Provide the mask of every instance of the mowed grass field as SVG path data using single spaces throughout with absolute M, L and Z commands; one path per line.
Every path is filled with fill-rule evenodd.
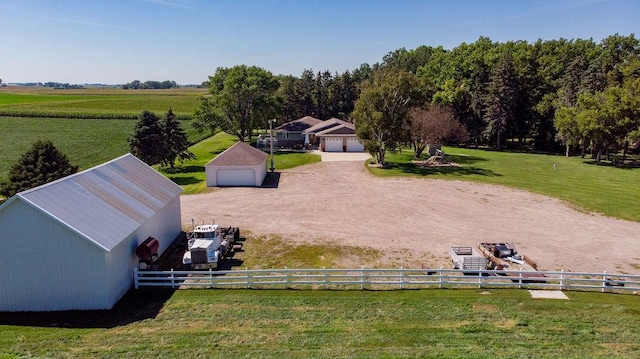
M 569 300 L 533 299 L 526 290 L 463 290 L 345 291 L 258 290 L 140 290 L 131 292 L 110 311 L 46 313 L 37 314 L 9 313 L 0 318 L 0 357 L 103 358 L 125 357 L 130 358 L 284 358 L 617 358 L 640 358 L 640 302 L 636 296 L 595 293 L 567 292 Z
M 460 167 L 421 167 L 412 162 L 413 158 L 412 152 L 407 150 L 389 155 L 386 161 L 390 168 L 380 168 L 368 167 L 373 174 L 379 176 L 406 176 L 439 179 L 453 179 L 502 185 L 534 192 L 565 200 L 579 209 L 601 213 L 610 216 L 633 221 L 640 221 L 640 176 L 640 168 L 621 168 L 597 164 L 589 159 L 582 159 L 578 156 L 572 157 L 491 151 L 463 148 L 446 147 L 442 149 L 451 161 L 457 163 Z

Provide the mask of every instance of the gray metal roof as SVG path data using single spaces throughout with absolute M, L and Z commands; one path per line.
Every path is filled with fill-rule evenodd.
M 111 161 L 84 171 L 44 185 L 19 193 L 14 197 L 21 198 L 108 252 L 148 220 L 159 210 L 182 192 L 182 188 L 159 173 L 131 154 L 127 154 Z
M 249 166 L 264 165 L 268 155 L 264 152 L 243 142 L 236 142 L 235 144 L 218 155 L 204 166 L 206 167 L 225 166 Z

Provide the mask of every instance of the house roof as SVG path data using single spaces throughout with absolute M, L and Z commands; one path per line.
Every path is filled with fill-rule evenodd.
M 264 152 L 249 145 L 243 142 L 238 142 L 221 153 L 208 163 L 205 165 L 206 167 L 217 166 L 251 166 L 263 164 L 266 160 L 268 155 Z
M 8 207 L 12 201 L 22 200 L 104 250 L 109 251 L 136 230 L 162 208 L 182 192 L 182 188 L 153 169 L 131 154 L 127 154 L 116 159 L 92 168 L 17 194 L 9 199 L 0 209 Z
M 355 136 L 355 129 L 353 124 L 348 123 L 342 124 L 337 126 L 331 127 L 315 134 L 317 137 L 332 136 Z
M 325 130 L 331 127 L 335 127 L 336 126 L 349 124 L 348 122 L 335 118 L 331 118 L 315 125 L 303 131 L 303 134 L 308 134 L 317 133 Z
M 275 128 L 276 132 L 301 132 L 308 128 L 323 122 L 316 118 L 310 116 L 306 116 L 299 119 L 286 123 Z

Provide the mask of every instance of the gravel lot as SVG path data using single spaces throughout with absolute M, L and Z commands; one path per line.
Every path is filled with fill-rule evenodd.
M 400 178 L 378 178 L 369 174 L 360 158 L 356 161 L 338 161 L 322 162 L 282 171 L 278 188 L 218 188 L 207 194 L 181 196 L 182 218 L 186 227 L 192 217 L 197 221 L 214 219 L 223 226 L 237 226 L 256 235 L 277 235 L 295 242 L 329 243 L 371 248 L 383 251 L 384 255 L 375 265 L 402 266 L 409 268 L 450 266 L 448 246 L 470 246 L 480 242 L 514 242 L 519 251 L 537 262 L 540 270 L 597 271 L 640 274 L 640 223 L 615 219 L 596 214 L 580 212 L 555 199 L 505 187 L 453 181 Z M 346 258 L 340 266 L 354 267 L 373 264 L 365 259 Z

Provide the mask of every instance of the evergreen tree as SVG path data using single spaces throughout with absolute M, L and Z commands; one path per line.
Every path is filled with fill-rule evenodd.
M 136 124 L 133 136 L 129 138 L 130 152 L 148 165 L 152 165 L 162 163 L 164 159 L 163 131 L 158 118 L 154 113 L 145 110 L 140 114 L 138 122 Z
M 188 150 L 189 144 L 186 133 L 182 128 L 171 108 L 169 108 L 162 121 L 161 125 L 163 136 L 163 157 L 162 164 L 171 168 L 174 168 L 176 157 L 181 162 L 190 159 L 195 159 L 195 155 Z
M 78 167 L 70 164 L 68 158 L 55 147 L 51 141 L 47 140 L 37 140 L 27 152 L 23 154 L 19 161 L 11 168 L 8 181 L 0 184 L 0 194 L 7 197 L 13 196 L 17 193 L 70 175 L 77 172 Z
M 488 126 L 487 129 L 496 136 L 496 149 L 501 150 L 503 140 L 502 136 L 508 124 L 513 121 L 515 114 L 515 108 L 518 91 L 518 87 L 517 76 L 511 55 L 506 51 L 492 69 L 487 98 L 487 110 L 485 118 Z

